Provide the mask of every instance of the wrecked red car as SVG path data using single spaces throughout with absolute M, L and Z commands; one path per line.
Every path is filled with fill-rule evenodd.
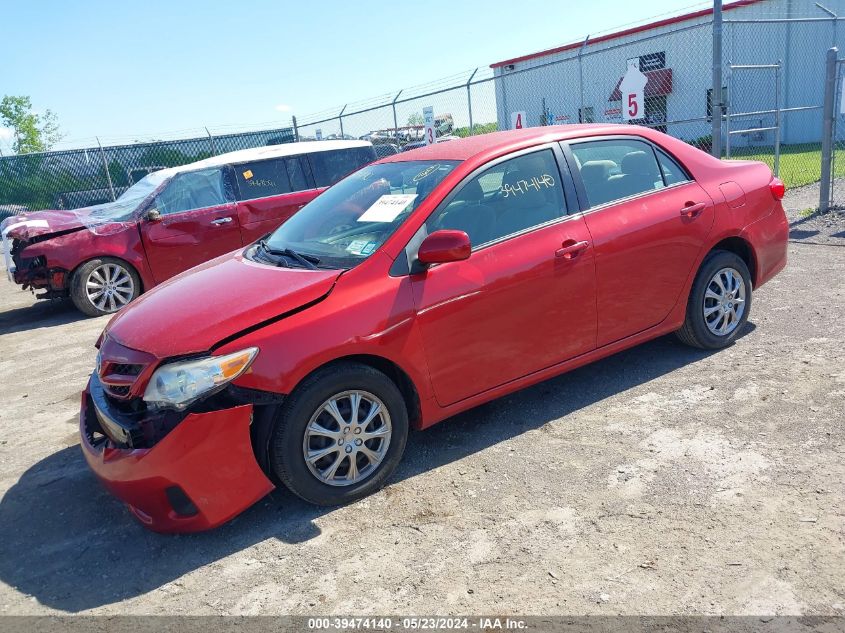
M 141 179 L 114 202 L 75 210 L 33 212 L 6 219 L 0 227 L 8 275 L 14 282 L 32 290 L 45 299 L 70 297 L 78 309 L 91 317 L 116 312 L 148 289 L 191 267 L 252 242 L 273 230 L 326 188 L 353 170 L 377 159 L 371 143 L 362 141 L 326 141 L 295 143 L 237 151 L 179 167 L 157 171 Z
M 82 396 L 80 421 L 83 455 L 99 479 L 151 530 L 181 532 L 208 529 L 229 520 L 279 484 L 316 505 L 344 504 L 376 491 L 386 483 L 402 457 L 410 426 L 422 429 L 464 410 L 672 331 L 688 345 L 714 350 L 731 344 L 744 329 L 755 291 L 785 266 L 788 227 L 781 201 L 785 187 L 762 162 L 720 160 L 654 130 L 625 125 L 570 125 L 501 132 L 444 143 L 385 158 L 352 174 L 319 196 L 264 240 L 204 264 L 144 295 L 113 318 L 100 338 L 97 366 Z

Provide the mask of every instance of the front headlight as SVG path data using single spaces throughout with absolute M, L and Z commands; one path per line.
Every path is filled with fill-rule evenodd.
M 224 356 L 217 356 L 162 365 L 152 375 L 143 398 L 145 402 L 157 406 L 170 406 L 181 409 L 198 399 L 220 389 L 246 371 L 258 354 L 258 348 L 254 347 Z

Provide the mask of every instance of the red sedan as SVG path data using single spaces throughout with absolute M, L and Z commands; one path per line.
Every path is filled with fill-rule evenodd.
M 192 531 L 210 528 L 230 519 L 281 483 L 310 503 L 333 505 L 357 500 L 383 486 L 402 458 L 409 427 L 424 428 L 466 409 L 672 331 L 685 343 L 710 350 L 728 346 L 740 333 L 749 316 L 753 291 L 786 266 L 787 224 L 781 201 L 785 188 L 763 163 L 720 161 L 676 139 L 634 126 L 576 125 L 496 133 L 435 145 L 387 158 L 353 173 L 309 204 L 265 240 L 209 262 L 154 289 L 113 318 L 100 339 L 98 363 L 81 400 L 82 451 L 97 476 L 146 526 L 158 531 Z

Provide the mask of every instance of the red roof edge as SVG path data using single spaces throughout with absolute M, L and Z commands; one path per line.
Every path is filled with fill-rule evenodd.
M 661 27 L 679 23 L 713 14 L 713 9 L 709 8 L 694 12 L 668 18 L 605 35 L 588 40 L 588 46 Z M 554 48 L 490 64 L 490 68 L 497 68 L 508 65 L 580 48 L 583 44 L 583 40 Z M 724 6 L 722 11 L 726 11 L 762 2 L 764 0 L 737 0 L 739 1 Z

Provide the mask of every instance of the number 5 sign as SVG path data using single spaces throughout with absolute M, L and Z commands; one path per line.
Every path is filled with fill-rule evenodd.
M 629 121 L 637 119 L 641 119 L 645 117 L 644 106 L 644 88 L 649 79 L 638 69 L 638 58 L 629 62 L 627 70 L 620 84 L 620 92 L 622 96 L 622 112 L 624 121 Z

